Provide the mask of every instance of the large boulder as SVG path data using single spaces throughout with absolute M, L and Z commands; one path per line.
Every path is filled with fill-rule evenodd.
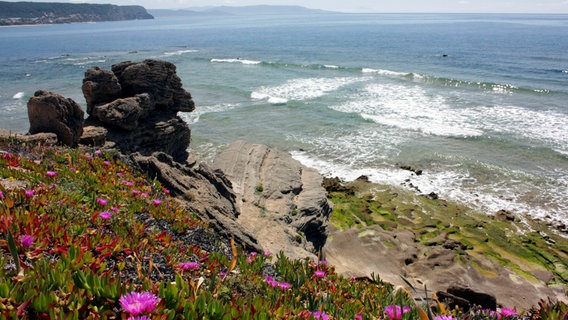
M 177 198 L 185 205 L 189 212 L 194 212 L 211 225 L 218 233 L 226 238 L 232 238 L 249 250 L 259 251 L 264 250 L 254 237 L 237 222 L 239 211 L 235 204 L 236 196 L 231 188 L 230 182 L 226 180 L 222 173 L 213 170 L 203 163 L 189 162 L 178 163 L 171 157 L 164 153 L 157 152 L 150 156 L 146 156 L 136 153 L 123 160 L 139 168 L 150 176 L 159 180 L 162 185 L 170 190 L 171 195 Z
M 288 153 L 257 144 L 252 144 L 242 141 L 236 141 L 230 145 L 217 156 L 213 166 L 223 172 L 231 183 L 237 196 L 237 204 L 241 213 L 238 220 L 248 231 L 254 235 L 265 249 L 275 253 L 282 252 L 291 258 L 315 257 L 327 240 L 327 227 L 331 208 L 322 185 L 322 177 L 316 170 L 306 167 L 291 157 Z
M 124 97 L 133 96 L 142 93 L 148 93 L 154 100 L 157 108 L 165 108 L 174 111 L 190 112 L 194 110 L 194 104 L 190 93 L 183 89 L 181 80 L 176 73 L 176 66 L 172 63 L 166 61 L 156 60 L 147 60 L 140 62 L 123 62 L 112 66 L 112 71 L 118 79 L 122 87 L 122 93 Z
M 102 69 L 99 67 L 94 67 L 86 70 L 83 81 L 82 91 L 87 103 L 87 114 L 92 115 L 94 107 L 97 105 L 104 104 L 114 101 L 122 96 L 122 88 L 117 78 L 112 71 Z
M 93 109 L 92 115 L 99 119 L 102 122 L 118 128 L 130 131 L 134 130 L 138 127 L 140 119 L 145 119 L 153 109 L 154 105 L 150 97 L 146 92 L 135 96 L 121 99 L 117 99 L 112 102 L 103 105 L 95 106 Z
M 29 133 L 33 134 L 46 132 L 51 133 L 55 133 L 60 143 L 73 147 L 77 145 L 83 131 L 84 117 L 84 113 L 80 106 L 73 100 L 52 92 L 42 90 L 38 90 L 30 99 L 27 106 L 30 125 Z

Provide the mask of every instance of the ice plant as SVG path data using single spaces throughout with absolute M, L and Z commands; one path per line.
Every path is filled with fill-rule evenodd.
M 505 317 L 514 316 L 514 315 L 518 315 L 517 311 L 513 309 L 505 308 L 501 308 L 500 310 L 500 314 Z
M 285 282 L 280 282 L 282 283 L 278 283 L 278 287 L 283 290 L 286 290 L 290 288 L 292 286 L 289 283 Z
M 135 292 L 130 292 L 119 299 L 120 304 L 125 311 L 132 315 L 137 315 L 145 313 L 149 313 L 153 312 L 160 300 L 157 296 L 149 292 L 141 292 L 143 293 Z
M 196 270 L 200 268 L 201 266 L 199 263 L 195 262 L 190 262 L 186 263 L 180 263 L 178 267 L 184 271 L 191 270 Z
M 32 246 L 33 245 L 34 237 L 35 236 L 29 235 L 21 235 L 19 238 L 20 242 L 23 247 L 28 248 Z
M 25 190 L 25 195 L 28 197 L 32 197 L 34 194 L 34 190 L 33 190 L 27 189 L 29 190 Z
M 437 316 L 433 319 L 436 320 L 459 320 L 459 318 L 455 318 L 451 316 L 447 316 L 443 315 L 441 316 Z
M 147 316 L 138 316 L 134 317 L 130 316 L 132 317 L 127 318 L 127 320 L 151 320 L 151 318 Z
M 313 312 L 312 315 L 314 318 L 315 319 L 329 320 L 330 318 L 331 317 L 324 312 L 316 311 L 318 312 Z
M 111 213 L 107 211 L 102 211 L 104 212 L 100 212 L 99 216 L 103 219 L 106 220 L 111 218 L 112 217 L 112 213 Z
M 385 308 L 384 312 L 388 317 L 394 320 L 398 320 L 401 319 L 403 314 L 411 311 L 411 308 L 407 306 L 389 305 Z
M 317 278 L 321 278 L 325 276 L 325 271 L 318 270 L 314 272 L 314 274 Z
M 46 175 L 49 177 L 54 177 L 57 173 L 54 171 L 47 171 Z
M 162 200 L 158 199 L 154 199 L 153 202 L 155 205 L 160 205 L 162 202 Z

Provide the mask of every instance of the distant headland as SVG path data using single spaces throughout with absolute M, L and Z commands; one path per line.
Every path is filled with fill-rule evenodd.
M 130 20 L 145 19 L 153 19 L 154 17 L 146 11 L 145 7 L 139 6 L 122 6 L 107 4 L 90 4 L 82 3 L 78 4 L 37 2 L 12 2 L 0 1 L 0 26 L 21 25 L 50 24 L 89 22 Z

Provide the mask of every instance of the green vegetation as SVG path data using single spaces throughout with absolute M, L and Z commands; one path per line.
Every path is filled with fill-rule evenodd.
M 280 254 L 244 252 L 231 241 L 220 238 L 203 223 L 196 214 L 187 211 L 157 182 L 121 163 L 114 154 L 95 150 L 73 150 L 57 147 L 32 147 L 0 142 L 0 319 L 391 319 L 433 319 L 433 314 L 480 319 L 494 319 L 489 313 L 473 310 L 464 316 L 459 310 L 446 310 L 442 304 L 415 301 L 409 289 L 398 289 L 374 276 L 370 279 L 350 279 L 336 273 L 334 267 L 322 261 L 290 260 Z M 529 312 L 533 319 L 547 319 L 566 313 L 566 304 L 544 302 Z M 403 316 L 391 313 L 402 305 Z M 506 315 L 503 308 L 501 319 L 515 319 Z M 199 201 L 198 197 L 191 197 L 191 201 Z M 398 220 L 396 215 L 387 218 Z

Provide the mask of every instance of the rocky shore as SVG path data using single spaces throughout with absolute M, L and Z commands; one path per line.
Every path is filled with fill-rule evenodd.
M 191 112 L 195 107 L 190 93 L 185 90 L 173 64 L 165 61 L 146 60 L 141 62 L 125 62 L 113 65 L 111 71 L 95 67 L 86 71 L 82 87 L 86 102 L 87 119 L 78 103 L 52 92 L 38 90 L 28 103 L 30 133 L 24 136 L 0 130 L 0 138 L 29 143 L 63 144 L 73 147 L 85 146 L 119 151 L 123 161 L 147 174 L 150 179 L 156 179 L 190 211 L 196 213 L 222 236 L 234 239 L 250 251 L 282 252 L 294 260 L 308 257 L 325 259 L 342 273 L 356 277 L 378 276 L 384 280 L 403 287 L 408 280 L 416 287 L 438 292 L 438 297 L 460 306 L 479 304 L 492 308 L 502 305 L 524 309 L 548 298 L 565 301 L 568 279 L 568 244 L 565 238 L 534 221 L 519 221 L 503 212 L 496 216 L 483 215 L 433 196 L 422 196 L 390 186 L 381 186 L 369 183 L 364 177 L 349 183 L 322 177 L 318 172 L 299 163 L 288 154 L 265 146 L 237 140 L 219 154 L 211 165 L 191 158 L 187 151 L 191 138 L 190 127 L 176 113 L 180 111 Z

